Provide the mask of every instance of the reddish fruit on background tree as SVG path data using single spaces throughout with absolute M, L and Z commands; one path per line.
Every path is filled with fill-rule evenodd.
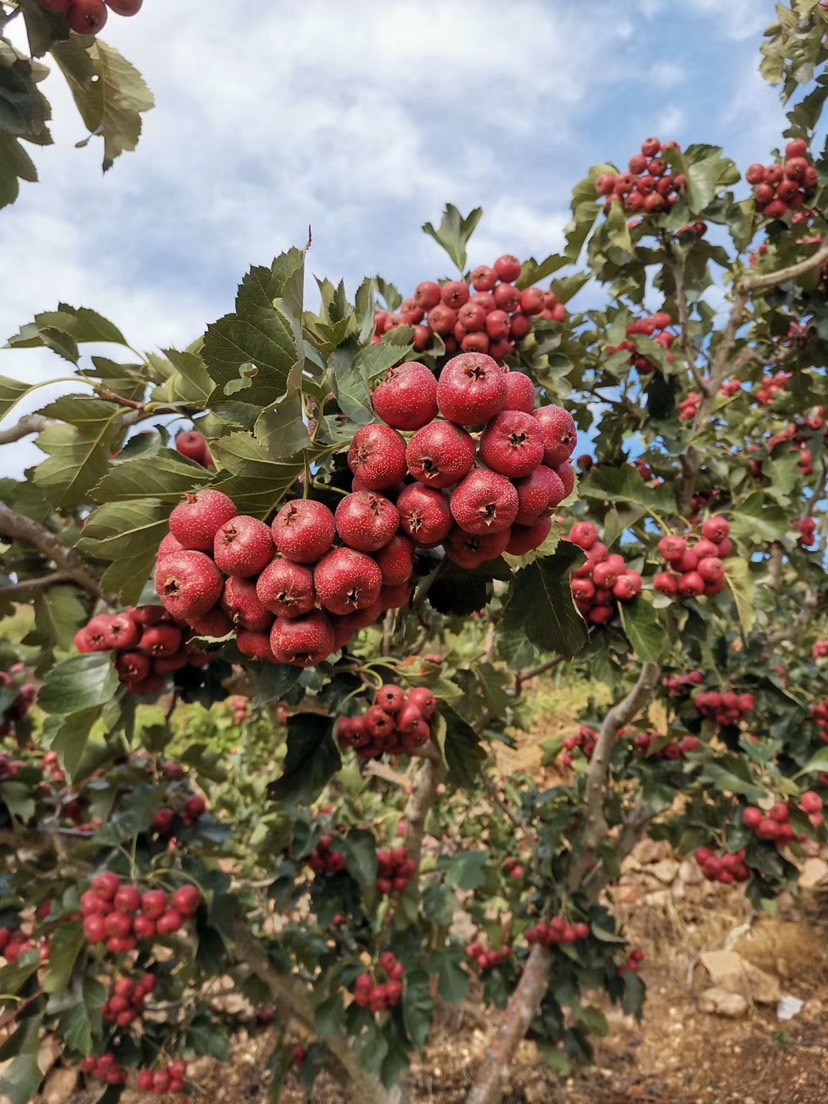
M 67 12 L 68 23 L 71 30 L 81 35 L 96 35 L 106 24 L 108 12 L 103 0 L 73 0 Z
M 155 585 L 156 591 L 164 606 L 172 615 L 185 621 L 202 616 L 216 604 L 222 595 L 223 585 L 222 577 L 212 560 L 201 552 L 185 551 L 168 555 L 157 567 L 155 573 Z
M 518 493 L 513 484 L 503 476 L 491 471 L 478 470 L 473 472 L 462 481 L 451 495 L 450 510 L 457 524 L 468 533 L 480 535 L 497 533 L 509 528 L 515 520 L 518 510 Z
M 376 413 L 387 425 L 400 430 L 417 430 L 429 422 L 437 415 L 437 382 L 429 369 L 420 362 L 410 361 L 390 370 L 373 394 L 373 406 Z
M 170 532 L 185 549 L 212 553 L 216 535 L 220 528 L 236 516 L 238 512 L 231 498 L 219 491 L 208 488 L 188 494 L 183 502 L 176 506 L 171 513 L 169 521 Z
M 483 425 L 504 408 L 506 397 L 506 386 L 504 376 L 496 362 L 488 355 L 477 353 L 465 353 L 451 359 L 443 368 L 436 389 L 436 395 L 439 411 L 447 420 L 463 426 Z
M 397 431 L 386 425 L 370 425 L 361 427 L 355 434 L 348 453 L 348 464 L 352 472 L 367 490 L 381 491 L 392 487 L 404 480 L 406 473 L 406 442 Z
M 334 515 L 324 504 L 308 499 L 298 499 L 289 502 L 279 510 L 271 526 L 272 537 L 278 551 L 287 559 L 300 564 L 313 564 L 332 548 L 336 533 Z
M 424 485 L 440 489 L 452 486 L 465 476 L 474 466 L 476 455 L 476 447 L 473 439 L 464 429 L 450 422 L 435 421 L 417 431 L 409 441 L 405 454 L 407 465 L 412 475 Z

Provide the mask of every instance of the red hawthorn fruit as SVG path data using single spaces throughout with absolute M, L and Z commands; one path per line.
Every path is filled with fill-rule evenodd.
M 301 616 L 311 611 L 315 604 L 315 595 L 312 569 L 283 559 L 276 559 L 265 568 L 256 582 L 256 594 L 263 607 L 278 616 L 289 619 Z
M 212 553 L 216 534 L 221 527 L 237 515 L 237 509 L 231 499 L 220 491 L 207 488 L 186 495 L 185 500 L 173 509 L 169 522 L 170 532 L 186 549 Z
M 697 566 L 698 573 L 706 583 L 716 583 L 724 579 L 725 571 L 723 562 L 719 557 L 708 556 L 701 559 Z
M 172 533 L 167 533 L 160 543 L 155 562 L 159 562 L 168 555 L 174 552 L 185 550 L 184 546 L 174 537 Z
M 512 555 L 519 556 L 525 555 L 541 546 L 547 538 L 551 530 L 552 524 L 551 518 L 542 518 L 529 526 L 514 524 L 509 531 L 509 540 L 506 546 L 506 552 Z
M 159 835 L 164 836 L 170 835 L 173 829 L 174 817 L 172 810 L 168 809 L 160 809 L 155 814 L 153 818 L 152 827 Z
M 520 305 L 520 291 L 510 283 L 505 282 L 498 285 L 493 292 L 494 301 L 497 309 L 505 311 L 513 316 L 518 310 Z
M 185 457 L 205 466 L 209 456 L 209 451 L 205 439 L 201 433 L 194 431 L 186 431 L 178 434 L 175 441 L 176 450 Z
M 703 523 L 701 532 L 703 537 L 718 545 L 729 536 L 730 529 L 728 521 L 720 515 L 717 515 L 708 519 Z
M 148 627 L 142 633 L 139 646 L 139 650 L 145 654 L 157 657 L 171 656 L 178 652 L 181 645 L 182 635 L 180 630 L 173 625 L 166 623 L 162 623 Z
M 530 475 L 514 482 L 514 486 L 518 494 L 518 512 L 515 518 L 515 523 L 522 526 L 531 526 L 552 512 L 566 496 L 566 490 L 557 472 L 543 465 L 539 465 Z
M 256 584 L 251 580 L 231 577 L 226 580 L 221 601 L 222 608 L 235 626 L 256 632 L 265 632 L 272 626 L 273 614 L 264 607 L 257 594 Z
M 485 328 L 487 313 L 481 305 L 473 302 L 469 301 L 460 308 L 458 312 L 458 323 L 464 327 L 467 333 L 479 332 Z
M 67 11 L 68 24 L 71 30 L 81 35 L 97 35 L 106 23 L 108 12 L 103 0 L 73 0 Z
M 247 578 L 259 574 L 271 560 L 275 552 L 270 527 L 258 519 L 244 515 L 238 515 L 219 528 L 214 539 L 213 556 L 217 567 L 226 574 L 243 578 Z
M 232 623 L 222 609 L 216 606 L 201 617 L 192 619 L 189 623 L 198 635 L 216 638 L 221 638 L 229 634 L 233 628 Z
M 664 572 L 656 574 L 653 578 L 653 585 L 655 590 L 669 596 L 675 596 L 678 592 L 678 578 L 670 573 Z
M 55 12 L 66 12 L 72 1 L 73 0 L 38 0 L 39 6 L 45 10 Z
M 355 434 L 348 453 L 347 462 L 354 476 L 358 477 L 365 489 L 377 491 L 386 490 L 401 482 L 406 474 L 406 443 L 399 433 L 389 426 L 376 424 L 361 427 Z
M 83 925 L 83 929 L 84 935 L 88 942 L 93 943 L 98 943 L 103 942 L 106 938 L 106 925 L 104 916 L 100 914 L 89 914 L 84 918 Z
M 127 885 L 119 887 L 114 896 L 113 901 L 114 908 L 121 912 L 132 914 L 138 912 L 141 904 L 141 895 L 139 890 L 135 886 Z
M 453 492 L 450 499 L 450 510 L 457 524 L 467 532 L 478 535 L 497 533 L 509 528 L 515 520 L 518 510 L 518 493 L 513 484 L 503 476 L 491 471 L 477 470 L 468 475 Z
M 405 703 L 406 699 L 406 695 L 402 688 L 394 684 L 385 684 L 377 693 L 376 702 L 382 709 L 386 713 L 392 715 L 398 713 Z
M 437 700 L 431 690 L 425 687 L 418 687 L 411 690 L 408 695 L 408 701 L 415 705 L 420 711 L 423 717 L 426 721 L 430 720 L 434 715 L 437 709 Z
M 134 16 L 142 8 L 143 0 L 105 0 L 108 7 L 117 14 L 126 17 Z
M 535 387 L 530 377 L 519 371 L 503 372 L 506 385 L 506 400 L 505 411 L 520 411 L 530 414 L 534 411 L 535 397 Z
M 122 681 L 142 681 L 150 675 L 152 668 L 151 662 L 147 655 L 137 651 L 128 651 L 120 654 L 115 661 L 115 667 Z
M 533 416 L 542 425 L 545 450 L 543 462 L 550 467 L 557 468 L 568 460 L 577 444 L 577 429 L 572 415 L 563 408 L 551 405 L 542 407 L 535 411 Z
M 510 336 L 516 340 L 521 340 L 527 336 L 532 331 L 533 325 L 531 318 L 524 314 L 520 313 L 514 313 L 511 317 Z
M 274 657 L 270 643 L 270 634 L 266 632 L 253 632 L 243 629 L 239 629 L 236 634 L 236 643 L 241 653 L 248 658 L 269 662 L 274 662 Z
M 485 354 L 489 353 L 490 341 L 487 335 L 481 332 L 467 333 L 461 340 L 461 347 L 464 352 Z
M 410 540 L 397 532 L 385 546 L 376 553 L 373 557 L 381 570 L 383 587 L 395 587 L 408 583 L 413 574 L 414 564 L 414 546 Z
M 315 611 L 303 617 L 291 620 L 277 619 L 272 627 L 270 641 L 272 650 L 277 662 L 303 667 L 316 666 L 334 652 L 336 643 L 333 629 L 330 619 L 323 612 Z
M 480 445 L 480 457 L 487 466 L 494 471 L 513 479 L 529 476 L 541 463 L 544 458 L 545 451 L 543 426 L 530 414 L 522 411 L 504 410 L 489 421 L 482 434 Z
M 504 376 L 496 362 L 488 355 L 477 353 L 465 353 L 451 359 L 443 368 L 436 389 L 437 404 L 440 412 L 447 420 L 463 426 L 483 425 L 504 408 L 506 397 L 506 385 Z
M 505 310 L 494 308 L 487 314 L 485 323 L 486 331 L 492 341 L 499 341 L 507 339 L 510 335 L 511 327 L 511 321 L 510 316 Z
M 494 534 L 478 535 L 471 534 L 455 526 L 445 541 L 446 554 L 452 561 L 469 570 L 473 570 L 483 563 L 497 558 L 505 551 L 510 539 L 511 530 L 507 529 Z
M 489 292 L 494 289 L 498 281 L 498 274 L 494 269 L 484 265 L 474 268 L 471 274 L 471 282 L 476 291 L 481 292 Z
M 313 564 L 332 548 L 336 532 L 334 515 L 324 504 L 308 499 L 299 499 L 288 502 L 280 509 L 271 526 L 273 540 L 277 548 L 287 560 L 300 564 Z
M 164 688 L 166 683 L 164 677 L 153 673 L 149 676 L 141 681 L 129 682 L 128 686 L 131 692 L 137 696 L 150 696 L 161 692 Z
M 463 280 L 457 281 L 448 281 L 441 286 L 441 297 L 442 303 L 453 310 L 458 311 L 468 300 L 470 295 L 470 291 L 468 286 Z
M 594 546 L 598 540 L 598 532 L 596 528 L 592 523 L 586 522 L 578 522 L 573 525 L 568 537 L 571 542 L 585 551 L 589 551 Z
M 444 337 L 453 334 L 454 328 L 457 322 L 457 312 L 441 303 L 430 311 L 428 319 L 431 329 L 436 333 Z
M 173 909 L 166 909 L 158 919 L 156 925 L 156 930 L 159 936 L 172 934 L 179 930 L 183 925 L 183 918 L 180 913 Z M 156 1082 L 158 1079 L 158 1074 L 156 1074 Z
M 112 901 L 121 883 L 120 877 L 116 874 L 112 872 L 105 872 L 92 879 L 90 886 L 91 890 L 105 900 Z
M 500 256 L 494 263 L 493 268 L 498 278 L 505 283 L 511 283 L 519 277 L 522 269 L 522 265 L 518 258 L 513 255 L 507 255 Z
M 685 540 L 681 537 L 672 535 L 667 535 L 659 541 L 658 548 L 659 553 L 666 562 L 673 564 L 678 564 L 687 551 L 687 545 Z
M 695 571 L 691 570 L 682 575 L 678 581 L 677 589 L 680 597 L 685 598 L 697 597 L 703 594 L 705 589 L 705 583 L 702 577 Z
M 435 547 L 449 534 L 453 521 L 448 498 L 440 491 L 416 483 L 404 488 L 397 501 L 397 506 L 400 516 L 400 527 L 419 547 Z
M 521 312 L 526 315 L 530 315 L 539 314 L 544 308 L 544 293 L 541 289 L 534 287 L 523 290 L 520 294 L 520 299 L 519 304 Z
M 409 442 L 405 454 L 407 465 L 412 475 L 424 485 L 440 489 L 451 486 L 467 475 L 474 465 L 476 454 L 475 442 L 465 430 L 451 422 L 434 421 L 416 432 Z
M 418 307 L 426 311 L 430 311 L 441 302 L 441 290 L 440 285 L 434 282 L 425 281 L 418 284 L 413 297 Z
M 389 370 L 373 394 L 373 406 L 376 413 L 387 425 L 399 430 L 417 430 L 429 422 L 437 415 L 437 382 L 429 369 L 420 362 L 410 361 Z M 438 333 L 436 325 L 432 322 L 432 327 Z
M 120 613 L 111 617 L 103 633 L 104 641 L 109 649 L 122 650 L 134 647 L 139 641 L 141 634 L 140 627 L 129 613 Z
M 340 501 L 335 512 L 335 522 L 339 537 L 348 546 L 362 552 L 375 552 L 388 543 L 397 530 L 399 523 L 399 512 L 390 500 L 379 494 L 369 491 L 358 491 L 345 496 Z
M 382 584 L 382 573 L 375 560 L 365 554 L 349 548 L 340 548 L 332 551 L 319 562 L 314 571 L 314 583 L 317 596 L 323 608 L 339 616 L 346 615 L 370 606 L 377 601 Z

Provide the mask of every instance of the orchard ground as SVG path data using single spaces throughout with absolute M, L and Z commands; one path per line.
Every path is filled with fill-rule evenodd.
M 828 1076 L 828 887 L 805 889 L 798 901 L 783 896 L 777 917 L 760 919 L 749 934 L 738 934 L 752 913 L 742 890 L 703 881 L 692 861 L 680 863 L 668 846 L 645 840 L 632 855 L 613 897 L 630 942 L 645 952 L 642 974 L 648 986 L 648 1002 L 641 1024 L 605 1003 L 610 1035 L 596 1042 L 595 1064 L 564 1078 L 546 1068 L 535 1042 L 525 1041 L 518 1050 L 512 1085 L 504 1104 L 718 1104 L 823 1104 Z M 458 1104 L 465 1099 L 477 1064 L 489 1044 L 493 1028 L 475 991 L 457 1008 L 445 1008 L 425 1054 L 413 1067 L 414 1100 L 419 1104 Z M 590 697 L 605 705 L 606 687 L 561 677 L 543 679 L 531 693 L 532 729 L 511 749 L 501 744 L 495 751 L 495 778 L 506 779 L 518 772 L 528 771 L 545 787 L 562 779 L 547 753 L 550 741 L 575 729 Z M 777 981 L 781 992 L 805 1001 L 803 1010 L 789 1022 L 779 1022 L 775 1005 L 752 1002 L 747 1014 L 733 1019 L 702 1011 L 699 996 L 710 984 L 700 963 L 700 955 L 734 945 L 739 955 Z M 194 1063 L 192 1077 L 202 1090 L 189 1098 L 195 1104 L 267 1104 L 270 1076 L 266 1066 L 277 1034 L 250 1036 L 243 1031 L 233 1038 L 230 1066 L 205 1058 Z M 89 1104 L 88 1091 L 74 1091 L 75 1071 L 61 1068 L 59 1052 L 45 1044 L 41 1054 L 56 1065 L 37 1104 Z M 310 1095 L 315 1104 L 340 1104 L 340 1087 L 323 1077 Z M 218 981 L 210 989 L 217 1008 L 233 1008 L 243 1002 Z M 288 1104 L 307 1100 L 303 1089 L 289 1078 L 282 1098 Z M 23 609 L 13 626 L 21 638 L 30 620 Z M 147 1100 L 142 1094 L 127 1090 L 122 1098 L 126 1104 Z

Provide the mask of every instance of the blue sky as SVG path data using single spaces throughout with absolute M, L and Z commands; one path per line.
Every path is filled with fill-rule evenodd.
M 766 159 L 784 124 L 777 98 L 757 74 L 761 30 L 774 16 L 770 0 L 580 0 L 456 0 L 378 3 L 308 0 L 301 4 L 244 0 L 218 6 L 201 0 L 149 1 L 133 20 L 111 16 L 103 35 L 140 68 L 157 96 L 141 144 L 102 178 L 98 148 L 74 149 L 84 130 L 57 73 L 45 85 L 54 107 L 56 147 L 34 151 L 42 182 L 25 186 L 18 204 L 0 213 L 0 245 L 5 279 L 0 311 L 0 340 L 59 299 L 103 311 L 142 349 L 186 344 L 231 306 L 236 285 L 250 263 L 265 263 L 291 244 L 304 244 L 309 223 L 315 236 L 308 269 L 355 287 L 364 275 L 379 272 L 408 294 L 421 279 L 450 274 L 450 261 L 418 229 L 449 201 L 465 210 L 481 204 L 487 212 L 469 251 L 471 263 L 489 262 L 502 252 L 541 256 L 558 248 L 568 215 L 569 190 L 591 164 L 609 159 L 623 165 L 645 136 L 720 143 L 741 166 Z M 0 351 L 0 373 L 33 381 L 64 373 L 65 365 L 46 354 Z M 39 457 L 33 446 L 16 451 L 15 466 Z

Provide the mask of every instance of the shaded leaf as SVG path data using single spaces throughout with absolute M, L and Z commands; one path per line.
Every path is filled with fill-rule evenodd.
M 583 552 L 568 541 L 561 541 L 556 552 L 552 556 L 537 560 L 517 573 L 506 595 L 500 626 L 508 634 L 521 633 L 540 649 L 572 657 L 582 649 L 588 638 L 586 627 L 572 600 L 570 574 L 572 567 L 583 561 Z
M 316 798 L 329 780 L 341 768 L 341 757 L 332 736 L 333 723 L 330 718 L 313 713 L 295 713 L 288 719 L 287 752 L 282 776 L 268 785 L 268 793 L 274 800 L 290 803 L 308 804 Z

